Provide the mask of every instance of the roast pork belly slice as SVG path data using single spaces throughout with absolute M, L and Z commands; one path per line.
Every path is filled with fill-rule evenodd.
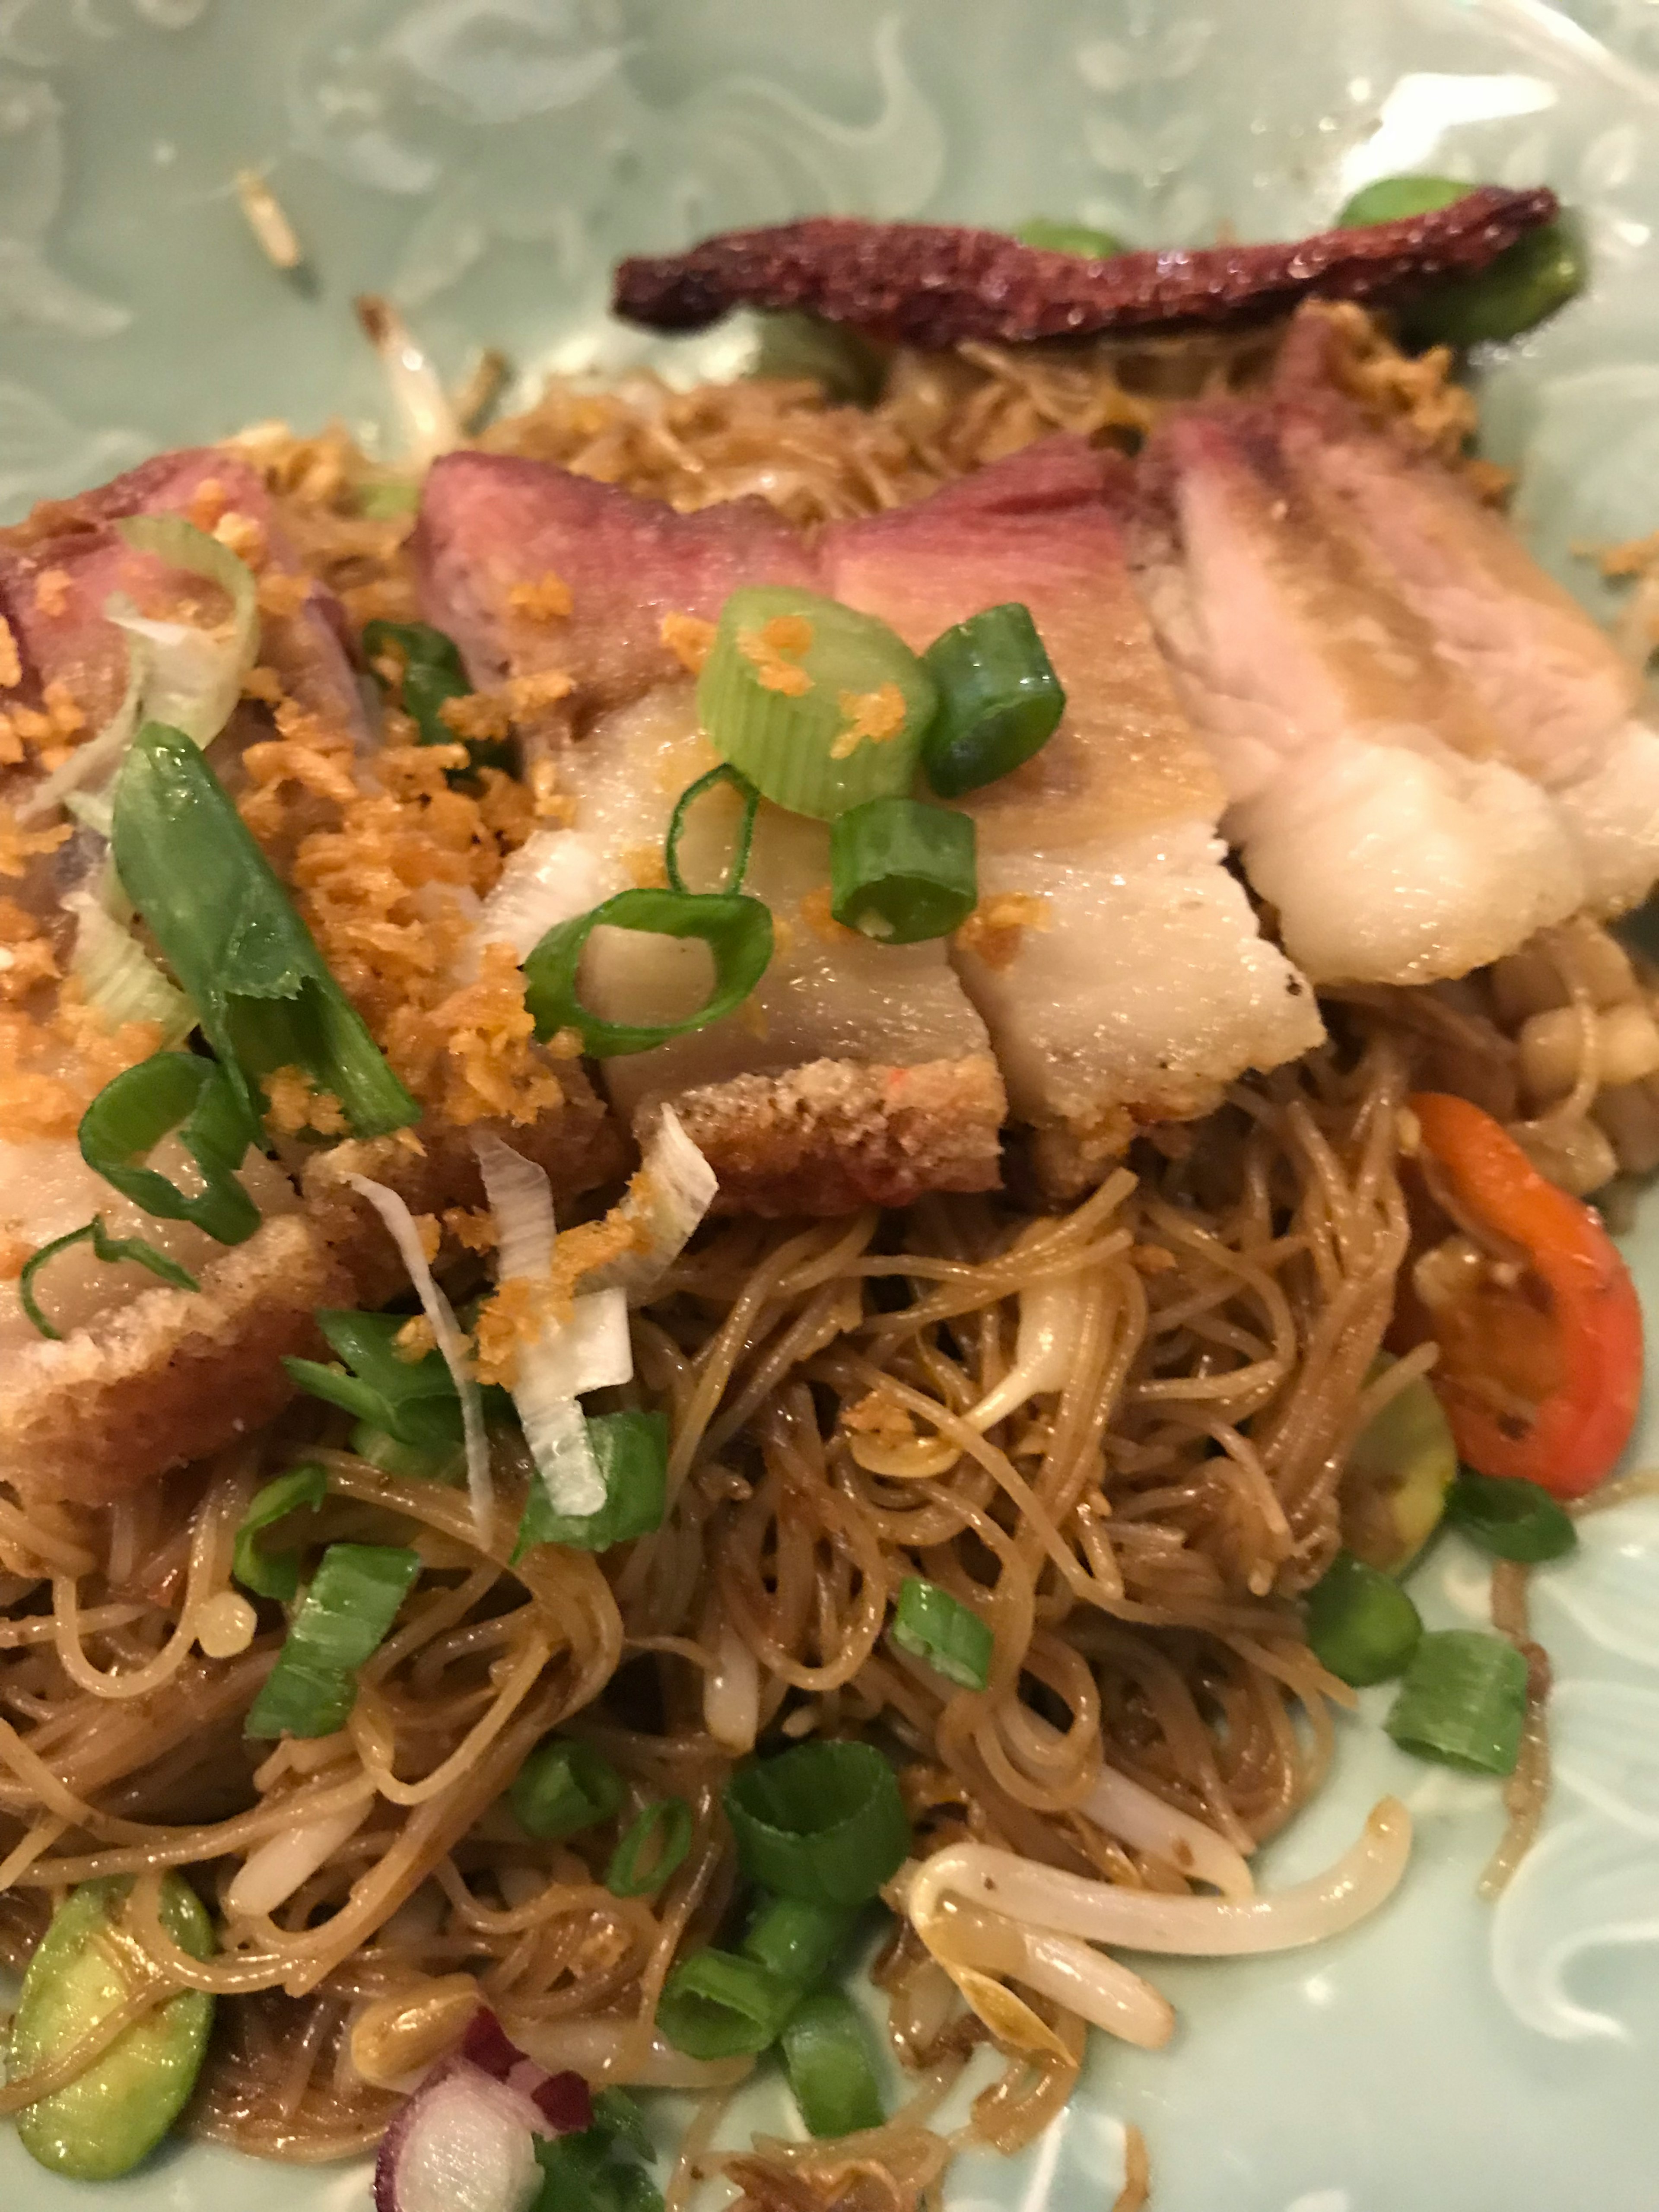
M 834 596 L 880 615 L 920 650 L 946 628 L 993 605 L 1015 600 L 1028 605 L 1068 696 L 1060 727 L 1032 762 L 963 802 L 976 823 L 981 913 L 987 926 L 957 941 L 955 964 L 992 1033 L 1016 1116 L 1040 1132 L 1038 1157 L 1052 1185 L 1065 1186 L 1120 1147 L 1135 1122 L 1202 1114 L 1243 1070 L 1270 1067 L 1309 1048 L 1323 1033 L 1311 991 L 1261 932 L 1216 831 L 1225 794 L 1212 764 L 1182 712 L 1129 576 L 1122 532 L 1104 499 L 1123 463 L 1063 436 L 1042 442 L 908 509 L 830 528 L 821 547 Z
M 720 1176 L 722 1207 L 772 1214 L 839 1212 L 869 1203 L 902 1205 L 929 1191 L 985 1190 L 998 1182 L 1004 1092 L 985 1031 L 938 944 L 885 951 L 834 925 L 828 914 L 828 829 L 763 805 L 745 884 L 773 909 L 776 934 L 772 965 L 749 1001 L 722 1021 L 647 1053 L 606 1060 L 603 1077 L 617 1110 L 643 1129 L 660 1100 L 671 1097 Z M 757 500 L 714 506 L 689 516 L 540 463 L 470 454 L 444 459 L 429 473 L 416 541 L 423 613 L 459 641 L 477 683 L 560 671 L 570 677 L 573 738 L 558 739 L 557 769 L 607 894 L 659 878 L 665 831 L 679 794 L 715 762 L 698 732 L 693 684 L 660 636 L 665 615 L 712 618 L 738 585 L 792 583 L 823 589 L 821 566 L 799 536 Z M 707 996 L 708 955 L 699 945 L 602 931 L 592 939 L 580 981 L 584 1001 L 605 1018 L 670 1021 Z M 681 851 L 688 882 L 713 884 L 725 877 L 736 809 L 728 792 L 698 805 Z M 531 614 L 514 592 L 554 575 L 569 588 L 568 617 Z
M 1137 578 L 1183 699 L 1219 770 L 1232 803 L 1224 823 L 1257 892 L 1276 909 L 1285 949 L 1316 982 L 1416 982 L 1460 975 L 1505 952 L 1582 902 L 1584 877 L 1576 843 L 1552 797 L 1504 761 L 1492 717 L 1468 680 L 1438 653 L 1425 623 L 1327 529 L 1282 462 L 1271 422 L 1255 410 L 1224 406 L 1174 415 L 1152 440 L 1138 466 Z
M 1579 847 L 1589 905 L 1610 914 L 1639 902 L 1659 875 L 1659 737 L 1643 711 L 1640 678 L 1583 609 L 1538 566 L 1516 532 L 1440 463 L 1369 422 L 1324 373 L 1330 325 L 1310 317 L 1299 322 L 1284 354 L 1274 426 L 1288 471 L 1331 530 L 1343 533 L 1426 625 L 1437 652 L 1464 677 L 1492 721 L 1498 756 L 1548 789 L 1562 811 Z

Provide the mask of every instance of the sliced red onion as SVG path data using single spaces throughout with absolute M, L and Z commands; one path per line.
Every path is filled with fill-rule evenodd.
M 550 2076 L 510 2042 L 494 2014 L 481 2007 L 468 2025 L 459 2054 L 434 2068 L 395 2119 L 381 2142 L 373 2185 L 375 2212 L 526 2212 L 542 2184 L 534 2148 L 536 2137 L 582 2131 L 592 2124 L 592 2096 L 584 2077 L 569 2071 Z

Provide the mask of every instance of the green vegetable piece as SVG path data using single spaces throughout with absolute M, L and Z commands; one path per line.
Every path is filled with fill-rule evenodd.
M 980 1616 L 941 1586 L 920 1577 L 908 1577 L 902 1583 L 891 1632 L 895 1643 L 959 1686 L 976 1691 L 986 1688 L 994 1650 L 994 1632 Z
M 1444 343 L 1458 348 L 1513 337 L 1541 322 L 1584 288 L 1589 265 L 1579 225 L 1570 213 L 1526 233 L 1476 274 L 1446 278 L 1422 287 L 1401 309 L 1401 325 L 1416 343 Z M 1407 218 L 1451 204 L 1477 187 L 1466 182 L 1427 176 L 1406 176 L 1376 180 L 1353 196 L 1338 216 L 1338 228 L 1353 228 Z
M 1364 1430 L 1351 1449 L 1340 1490 L 1343 1542 L 1352 1555 L 1386 1573 L 1399 1575 L 1419 1553 L 1440 1522 L 1459 1463 L 1447 1416 L 1426 1379 L 1419 1377 L 1389 1402 Z M 1373 1368 L 1370 1381 L 1392 1364 L 1384 1358 Z
M 290 1603 L 298 1594 L 299 1577 L 298 1558 L 292 1551 L 266 1552 L 258 1541 L 263 1532 L 304 1507 L 314 1512 L 326 1501 L 327 1477 L 321 1465 L 307 1462 L 263 1486 L 255 1494 L 234 1540 L 232 1570 L 234 1578 L 256 1595 Z
M 349 1373 L 310 1360 L 285 1356 L 283 1366 L 300 1389 L 348 1412 L 404 1445 L 444 1461 L 462 1446 L 462 1416 L 454 1380 L 441 1354 L 434 1350 L 411 1362 L 399 1357 L 396 1340 L 409 1320 L 403 1315 L 323 1309 L 315 1316 L 319 1330 Z
M 234 1176 L 257 1133 L 237 1085 L 216 1062 L 185 1053 L 161 1052 L 115 1076 L 91 1102 L 79 1124 L 78 1142 L 85 1162 L 122 1195 L 156 1218 L 185 1219 L 228 1246 L 245 1241 L 259 1227 L 262 1215 Z M 204 1187 L 199 1192 L 184 1193 L 165 1175 L 141 1164 L 174 1130 L 201 1173 Z
M 824 1990 L 807 1997 L 798 2006 L 783 2027 L 781 2040 L 787 2078 L 806 2127 L 814 2136 L 838 2136 L 882 2125 L 885 2118 L 865 2022 L 849 1999 L 839 1990 Z
M 922 657 L 940 695 L 938 713 L 923 741 L 922 763 L 932 788 L 943 798 L 954 798 L 1006 775 L 1033 757 L 1051 738 L 1063 714 L 1066 697 L 1028 609 L 1018 602 L 993 607 L 943 632 Z
M 817 381 L 830 397 L 866 406 L 878 397 L 886 375 L 887 351 L 878 343 L 845 325 L 832 324 L 807 313 L 786 311 L 761 316 L 757 351 L 750 374 L 757 377 Z
M 421 1567 L 416 1552 L 402 1547 L 337 1543 L 329 1545 L 277 1660 L 250 1711 L 245 1733 L 257 1739 L 288 1734 L 304 1738 L 326 1736 L 343 1727 L 356 1701 L 357 1671 L 381 1644 Z
M 690 1850 L 694 1828 L 690 1808 L 678 1796 L 653 1802 L 641 1811 L 620 1839 L 606 1869 L 604 1882 L 615 1896 L 628 1898 L 653 1894 L 672 1875 Z
M 672 1970 L 665 1983 L 657 2013 L 657 2024 L 667 2041 L 692 2057 L 708 2059 L 756 2054 L 770 2047 L 800 1998 L 799 1986 L 776 1975 L 758 1961 L 713 1948 L 690 1954 Z
M 856 1905 L 865 1903 L 897 1870 L 910 1846 L 910 1828 L 894 1771 L 875 1747 L 852 1740 L 805 1743 L 776 1756 L 752 1762 L 735 1774 L 723 1796 L 742 1868 L 750 1879 L 780 1893 L 820 1904 Z
M 1339 1553 L 1323 1577 L 1309 1593 L 1305 1603 L 1309 1644 L 1322 1664 L 1340 1679 L 1356 1687 L 1397 1676 L 1408 1663 L 1422 1633 L 1422 1623 L 1413 1602 L 1391 1577 L 1346 1553 Z
M 728 763 L 722 762 L 687 787 L 675 805 L 665 842 L 665 864 L 670 888 L 683 894 L 691 891 L 683 877 L 679 863 L 679 848 L 689 813 L 698 800 L 718 786 L 728 786 L 738 794 L 742 808 L 735 848 L 726 881 L 716 888 L 719 895 L 733 895 L 740 890 L 748 864 L 759 800 L 758 792 Z
M 382 1428 L 366 1421 L 358 1421 L 349 1434 L 349 1449 L 386 1473 L 405 1480 L 428 1481 L 455 1487 L 465 1480 L 465 1452 L 460 1446 L 428 1448 L 406 1443 Z
M 1488 1552 L 1509 1559 L 1534 1564 L 1561 1557 L 1573 1550 L 1578 1542 L 1575 1522 L 1559 1501 L 1540 1486 L 1521 1479 L 1497 1479 L 1466 1468 L 1460 1473 L 1447 1497 L 1447 1519 Z
M 1012 234 L 1018 241 L 1034 248 L 1091 258 L 1108 258 L 1127 251 L 1123 242 L 1108 231 L 1078 222 L 1036 216 L 1017 227 Z
M 592 2102 L 593 2117 L 591 2132 L 602 2135 L 618 2148 L 630 2152 L 648 2163 L 655 2154 L 643 2112 L 632 2094 L 619 2087 L 606 2087 L 593 2093 Z
M 396 684 L 404 708 L 416 723 L 420 744 L 452 745 L 464 742 L 443 719 L 442 708 L 452 700 L 470 695 L 474 690 L 454 641 L 428 624 L 374 620 L 364 627 L 362 647 L 377 682 L 387 691 L 394 688 L 380 664 L 388 659 L 399 663 L 400 673 Z M 483 767 L 509 768 L 513 757 L 511 744 L 490 740 L 465 740 L 471 770 Z
M 903 945 L 947 935 L 968 919 L 977 902 L 975 824 L 964 814 L 904 797 L 868 800 L 836 817 L 830 832 L 831 913 L 836 921 L 882 944 Z
M 774 937 L 771 913 L 763 902 L 744 895 L 694 895 L 669 890 L 640 889 L 619 892 L 585 915 L 549 929 L 525 962 L 526 1003 L 543 1040 L 562 1029 L 575 1029 L 587 1053 L 601 1058 L 635 1054 L 708 1026 L 733 1011 L 756 988 L 771 959 Z M 714 978 L 709 999 L 693 1014 L 678 1021 L 648 1024 L 611 1022 L 592 1012 L 577 996 L 577 975 L 583 951 L 594 928 L 602 926 L 705 942 L 714 957 Z
M 15 2124 L 21 2144 L 39 2165 L 73 2180 L 101 2181 L 117 2179 L 135 2168 L 164 2137 L 194 2087 L 207 2045 L 215 2000 L 205 1991 L 185 1989 L 126 2029 L 104 2053 L 68 2085 L 21 2109 Z M 14 2082 L 59 2057 L 135 1994 L 134 1968 L 115 1929 L 120 1909 L 133 1884 L 125 1876 L 82 1882 L 60 1905 L 27 1967 L 12 2030 L 8 2071 Z M 178 1873 L 169 1871 L 162 1879 L 160 1911 L 162 1926 L 180 1948 L 197 1960 L 210 1958 L 216 1947 L 211 1923 L 196 1893 Z
M 622 1778 L 611 1763 L 592 1747 L 577 1739 L 548 1738 L 529 1754 L 509 1788 L 509 1801 L 514 1815 L 526 1832 L 542 1840 L 558 1840 L 615 1817 L 627 1794 Z
M 1502 1776 L 1512 1772 L 1518 1756 L 1527 1702 L 1527 1665 L 1521 1653 L 1504 1638 L 1480 1632 L 1458 1630 L 1425 1633 L 1421 1638 L 1386 1723 L 1388 1733 L 1406 1751 L 1469 1771 Z
M 390 478 L 362 484 L 356 494 L 358 514 L 374 520 L 396 520 L 418 510 L 422 489 L 417 482 L 409 479 Z
M 740 1947 L 744 1954 L 765 1967 L 780 1979 L 804 1993 L 823 1978 L 848 1940 L 859 1917 L 859 1907 L 819 1904 L 796 1897 L 776 1896 L 761 1902 Z
M 923 735 L 937 705 L 934 680 L 888 624 L 825 597 L 787 586 L 740 588 L 726 601 L 697 690 L 699 715 L 714 748 L 769 799 L 793 811 L 827 820 L 869 799 L 909 793 Z M 870 721 L 869 734 L 859 734 L 860 713 Z
M 595 2124 L 583 2131 L 535 2140 L 535 2155 L 544 2179 L 529 2212 L 662 2212 L 663 2199 L 646 2166 L 635 2162 L 636 2157 L 650 2160 L 651 2146 L 635 2114 L 636 2134 L 600 2118 L 601 2108 L 624 2094 L 607 2089 L 594 2096 Z
M 586 1425 L 597 1466 L 606 1489 L 605 1503 L 589 1516 L 572 1516 L 557 1513 L 541 1480 L 532 1481 L 513 1554 L 515 1562 L 535 1546 L 552 1542 L 598 1553 L 660 1528 L 666 1510 L 668 1426 L 664 1414 L 629 1409 L 587 1419 Z
M 42 1267 L 62 1251 L 89 1240 L 99 1264 L 112 1265 L 131 1262 L 142 1265 L 170 1286 L 192 1291 L 199 1290 L 198 1280 L 178 1263 L 142 1239 L 112 1238 L 106 1232 L 100 1215 L 93 1220 L 36 1249 L 24 1264 L 19 1280 L 19 1298 L 27 1316 L 43 1337 L 59 1341 L 63 1334 L 46 1318 L 37 1302 L 33 1285 Z
M 278 1067 L 298 1066 L 338 1101 L 355 1135 L 383 1134 L 417 1120 L 419 1109 L 379 1051 L 367 1027 L 337 982 L 280 881 L 198 748 L 178 731 L 149 722 L 138 732 L 116 783 L 112 845 L 120 881 L 153 933 L 176 977 L 200 1013 L 202 1030 L 239 1098 L 250 1139 L 260 1117 L 259 1079 Z

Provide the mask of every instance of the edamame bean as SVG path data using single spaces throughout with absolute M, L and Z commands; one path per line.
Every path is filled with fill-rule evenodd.
M 1583 288 L 1589 272 L 1582 237 L 1574 216 L 1567 213 L 1521 237 L 1478 274 L 1445 278 L 1425 287 L 1400 309 L 1401 327 L 1416 342 L 1448 343 L 1459 348 L 1515 337 L 1547 319 Z M 1449 205 L 1476 187 L 1466 182 L 1430 176 L 1403 176 L 1375 180 L 1351 198 L 1337 216 L 1337 228 L 1358 228 L 1405 219 Z

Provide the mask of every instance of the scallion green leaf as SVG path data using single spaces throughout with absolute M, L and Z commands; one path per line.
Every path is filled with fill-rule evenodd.
M 822 1904 L 798 1897 L 775 1896 L 764 1899 L 757 1909 L 741 1945 L 743 1954 L 758 1962 L 783 1982 L 805 1993 L 823 1978 L 849 1936 L 859 1916 L 859 1907 Z
M 653 1894 L 670 1878 L 690 1850 L 694 1825 L 690 1807 L 679 1797 L 669 1797 L 646 1806 L 622 1837 L 605 1870 L 605 1885 L 616 1896 L 628 1898 Z
M 319 1510 L 327 1498 L 327 1476 L 321 1466 L 311 1462 L 294 1468 L 257 1490 L 235 1536 L 231 1571 L 235 1580 L 258 1595 L 291 1603 L 299 1587 L 299 1563 L 294 1552 L 267 1552 L 258 1540 L 264 1531 L 301 1509 Z
M 1423 1634 L 1385 1725 L 1390 1736 L 1406 1751 L 1468 1771 L 1501 1776 L 1512 1772 L 1518 1756 L 1527 1701 L 1527 1665 L 1519 1650 L 1501 1637 L 1474 1631 L 1453 1630 Z
M 665 1980 L 658 2006 L 657 2025 L 667 2041 L 692 2057 L 709 2059 L 757 2054 L 770 2047 L 801 1996 L 798 1986 L 778 1978 L 759 1961 L 712 1948 L 690 1954 L 677 1964 Z
M 541 1840 L 556 1840 L 580 1832 L 615 1816 L 625 1799 L 625 1784 L 614 1765 L 592 1747 L 577 1739 L 547 1738 L 529 1754 L 509 1788 L 509 1800 L 514 1814 L 526 1831 Z
M 784 2024 L 781 2039 L 785 2068 L 804 2123 L 814 2136 L 838 2136 L 882 2125 L 885 2118 L 865 2023 L 848 1998 L 839 1990 L 824 1990 L 805 1997 Z
M 968 815 L 907 798 L 882 798 L 853 807 L 835 820 L 830 836 L 831 910 L 835 920 L 883 944 L 902 945 L 947 935 L 968 919 L 977 902 L 975 823 Z
M 513 1556 L 515 1562 L 537 1544 L 556 1543 L 599 1553 L 659 1528 L 666 1509 L 667 1421 L 662 1413 L 628 1409 L 586 1419 L 587 1433 L 606 1492 L 605 1503 L 590 1516 L 572 1516 L 557 1513 L 541 1480 L 532 1483 Z
M 465 1451 L 463 1446 L 427 1447 L 409 1444 L 368 1420 L 355 1423 L 348 1440 L 348 1449 L 386 1473 L 404 1480 L 434 1482 L 453 1487 L 460 1485 L 465 1479 Z
M 910 1845 L 910 1828 L 896 1777 L 878 1749 L 860 1741 L 827 1741 L 805 1744 L 741 1768 L 727 1786 L 724 1800 L 743 1870 L 753 1880 L 781 1893 L 822 1904 L 855 1905 L 864 1903 L 896 1871 Z
M 23 1265 L 18 1284 L 20 1303 L 27 1318 L 42 1336 L 58 1341 L 63 1334 L 43 1314 L 34 1293 L 34 1284 L 41 1269 L 64 1250 L 88 1241 L 100 1265 L 140 1264 L 170 1286 L 191 1291 L 199 1290 L 198 1279 L 177 1262 L 142 1239 L 110 1237 L 100 1216 L 36 1249 Z
M 637 2109 L 621 2090 L 603 2089 L 593 2096 L 594 2124 L 586 2130 L 535 2139 L 535 2155 L 544 2179 L 528 2212 L 663 2212 L 663 2199 L 641 2160 L 649 2160 L 653 2149 Z
M 994 1649 L 994 1632 L 979 1615 L 941 1586 L 920 1577 L 908 1577 L 902 1583 L 891 1632 L 895 1643 L 959 1686 L 981 1691 L 987 1686 Z
M 243 1243 L 261 1225 L 259 1210 L 234 1176 L 256 1133 L 234 1083 L 216 1063 L 186 1053 L 160 1053 L 117 1074 L 90 1103 L 79 1123 L 79 1148 L 88 1164 L 121 1194 L 156 1218 L 185 1219 L 226 1245 Z M 142 1164 L 165 1138 L 175 1132 L 201 1174 L 204 1188 L 188 1194 L 160 1172 Z
M 411 1361 L 399 1357 L 396 1340 L 408 1323 L 408 1316 L 322 1309 L 315 1316 L 319 1330 L 349 1373 L 307 1359 L 285 1356 L 283 1364 L 291 1379 L 305 1392 L 337 1406 L 410 1449 L 447 1459 L 462 1444 L 464 1424 L 453 1377 L 438 1351 Z
M 386 659 L 398 662 L 400 672 L 397 683 L 403 707 L 416 723 L 420 744 L 451 745 L 464 742 L 443 719 L 442 709 L 452 700 L 470 695 L 473 690 L 457 647 L 447 635 L 426 623 L 374 620 L 365 625 L 362 646 L 374 676 L 385 690 L 393 689 L 380 665 Z M 471 768 L 511 765 L 511 747 L 500 743 L 474 740 L 466 743 Z
M 368 1138 L 412 1123 L 420 1109 L 385 1060 L 360 1016 L 341 990 L 280 881 L 198 748 L 179 732 L 151 722 L 138 732 L 115 787 L 112 845 L 120 882 L 148 923 L 175 976 L 198 1011 L 202 1030 L 240 1098 L 251 1128 L 260 1116 L 259 1081 L 277 1067 L 298 1066 L 338 1102 L 355 1135 Z
M 1540 1486 L 1518 1478 L 1494 1479 L 1463 1468 L 1447 1493 L 1446 1518 L 1486 1550 L 1503 1558 L 1530 1564 L 1559 1558 L 1573 1550 L 1578 1541 L 1574 1521 L 1555 1498 Z
M 773 946 L 773 919 L 764 902 L 745 895 L 698 895 L 668 890 L 638 889 L 618 893 L 592 910 L 547 931 L 524 963 L 526 1005 L 543 1040 L 564 1028 L 577 1030 L 586 1051 L 597 1057 L 619 1056 L 649 1050 L 675 1037 L 702 1029 L 733 1011 L 756 988 L 770 960 Z M 611 1022 L 590 1012 L 577 996 L 577 973 L 588 938 L 600 926 L 706 943 L 714 960 L 714 978 L 710 997 L 696 1012 L 679 1021 L 657 1024 Z
M 921 741 L 937 705 L 933 678 L 895 632 L 877 618 L 794 586 L 741 588 L 726 600 L 697 687 L 702 723 L 715 749 L 769 800 L 795 812 L 828 820 L 873 796 L 906 794 L 913 783 Z
M 1412 1600 L 1391 1577 L 1347 1553 L 1340 1552 L 1322 1579 L 1309 1592 L 1305 1601 L 1308 1642 L 1321 1663 L 1340 1680 L 1358 1687 L 1398 1676 L 1408 1663 L 1422 1633 L 1422 1621 Z
M 923 659 L 939 692 L 939 710 L 923 740 L 923 764 L 929 783 L 941 797 L 954 798 L 1006 775 L 1037 753 L 1054 733 L 1063 714 L 1066 698 L 1028 609 L 1021 603 L 1009 603 L 990 608 L 945 631 L 928 648 Z
M 1012 234 L 1020 242 L 1034 248 L 1091 258 L 1109 258 L 1126 251 L 1123 242 L 1108 231 L 1078 222 L 1036 216 L 1017 227 Z
M 727 762 L 721 763 L 690 784 L 677 800 L 665 840 L 665 864 L 670 888 L 683 894 L 690 893 L 679 866 L 678 849 L 689 813 L 698 800 L 720 785 L 729 786 L 738 795 L 743 805 L 733 854 L 726 881 L 717 887 L 717 895 L 733 895 L 740 890 L 747 866 L 759 802 L 758 791 Z
M 332 1735 L 345 1724 L 356 1698 L 356 1673 L 382 1643 L 421 1567 L 416 1552 L 402 1547 L 335 1542 L 325 1551 L 315 1577 L 293 1621 L 275 1667 L 258 1693 L 245 1725 L 246 1735 L 258 1739 L 289 1735 L 307 1739 Z

